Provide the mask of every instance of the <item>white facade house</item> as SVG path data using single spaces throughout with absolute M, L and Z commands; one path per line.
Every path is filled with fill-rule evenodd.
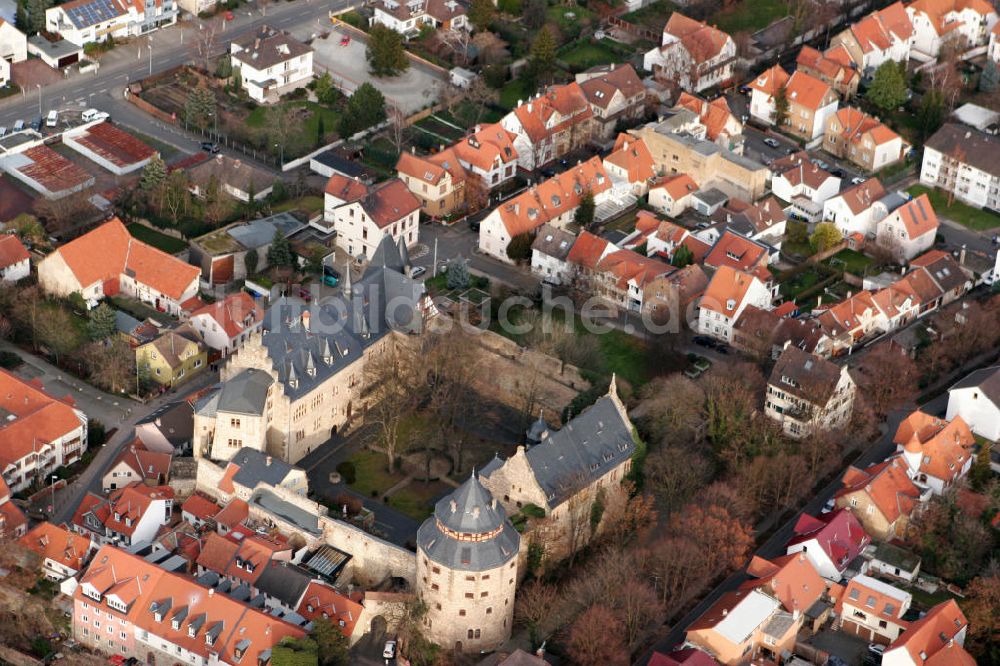
M 660 46 L 653 48 L 644 55 L 643 68 L 653 73 L 656 78 L 666 82 L 674 83 L 684 90 L 698 92 L 732 80 L 737 51 L 735 43 L 729 35 L 713 26 L 689 18 L 675 11 L 665 25 Z
M 873 178 L 854 186 L 825 201 L 823 205 L 823 220 L 834 223 L 844 237 L 857 233 L 873 237 L 876 221 L 876 204 L 887 194 L 880 182 Z
M 939 222 L 927 195 L 923 194 L 898 207 L 877 224 L 876 241 L 880 247 L 892 253 L 896 261 L 909 261 L 932 248 L 939 226 Z
M 172 25 L 177 22 L 178 10 L 174 0 L 149 0 L 143 4 L 117 0 L 73 0 L 68 3 L 46 9 L 46 31 L 60 36 L 77 47 L 92 42 L 103 42 L 111 38 L 115 39 L 142 35 L 162 27 Z
M 773 125 L 776 119 L 775 98 L 780 90 L 786 86 L 790 75 L 779 65 L 774 66 L 766 70 L 752 80 L 747 86 L 751 89 L 750 110 L 750 116 L 759 122 L 769 125 Z
M 937 58 L 944 44 L 953 44 L 962 50 L 988 45 L 991 28 L 997 23 L 997 12 L 987 0 L 916 0 L 907 6 L 907 13 L 912 23 L 914 32 L 912 46 L 914 52 L 929 59 Z
M 390 236 L 395 244 L 410 247 L 419 241 L 419 221 L 421 202 L 398 177 L 370 188 L 340 176 L 333 176 L 328 184 L 325 195 L 324 224 L 337 232 L 336 244 L 353 257 L 366 257 L 370 259 L 384 237 Z M 342 195 L 334 189 L 334 184 L 347 179 L 350 193 Z
M 975 434 L 992 441 L 1000 441 L 1000 366 L 994 366 L 974 371 L 950 388 L 946 417 L 949 421 L 960 416 Z
M 822 169 L 813 162 L 805 152 L 800 152 L 778 160 L 771 165 L 772 175 L 771 189 L 773 194 L 781 200 L 788 203 L 789 207 L 786 212 L 799 216 L 811 222 L 815 222 L 822 218 L 824 204 L 840 192 L 841 179 Z
M 947 123 L 926 142 L 920 176 L 920 183 L 953 193 L 956 199 L 975 207 L 1000 211 L 1000 153 L 1000 138 L 962 125 Z
M 286 32 L 265 26 L 248 37 L 230 44 L 230 55 L 233 68 L 240 73 L 242 87 L 254 101 L 263 104 L 276 102 L 283 95 L 296 89 L 305 87 L 313 79 L 313 49 L 292 37 Z
M 10 79 L 10 65 L 23 61 L 27 58 L 27 39 L 24 33 L 20 32 L 13 24 L 0 17 L 0 86 L 6 85 Z
M 417 36 L 424 25 L 447 30 L 458 29 L 469 29 L 466 6 L 454 0 L 380 0 L 374 4 L 374 12 L 371 20 L 371 24 L 381 24 L 392 29 L 408 38 Z
M 713 276 L 699 306 L 698 331 L 703 335 L 707 335 L 727 343 L 732 341 L 734 325 L 747 307 L 752 306 L 765 310 L 771 310 L 772 292 L 757 276 L 722 265 Z
M 830 46 L 843 46 L 866 78 L 870 77 L 879 66 L 887 62 L 905 63 L 909 61 L 914 32 L 913 25 L 902 2 L 897 2 L 865 16 L 840 33 L 834 36 Z
M 531 265 L 532 273 L 540 277 L 543 282 L 560 285 L 570 283 L 575 273 L 575 267 L 568 259 L 569 254 L 575 242 L 576 238 L 572 233 L 554 226 L 547 224 L 540 228 L 532 245 L 532 256 Z
M 841 630 L 872 642 L 887 645 L 898 638 L 906 629 L 909 623 L 903 619 L 903 615 L 908 611 L 912 602 L 912 594 L 866 575 L 858 575 L 851 579 L 839 601 L 837 607 Z
M 1000 64 L 1000 20 L 993 26 L 989 36 L 987 57 L 996 63 Z
M 238 350 L 253 334 L 261 329 L 263 322 L 263 308 L 248 294 L 242 291 L 203 307 L 191 313 L 190 324 L 201 336 L 206 346 L 226 356 Z
M 30 275 L 30 256 L 27 250 L 17 237 L 11 234 L 0 235 L 0 282 L 16 282 Z

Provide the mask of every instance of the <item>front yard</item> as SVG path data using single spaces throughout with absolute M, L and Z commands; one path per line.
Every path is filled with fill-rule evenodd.
M 1000 227 L 1000 216 L 982 209 L 975 208 L 955 200 L 949 206 L 947 193 L 925 187 L 921 185 L 914 185 L 907 190 L 913 197 L 926 193 L 936 213 L 941 217 L 949 219 L 975 231 L 986 231 Z

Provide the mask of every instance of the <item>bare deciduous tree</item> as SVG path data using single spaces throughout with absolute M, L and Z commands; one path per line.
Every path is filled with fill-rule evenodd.
M 410 365 L 410 356 L 394 338 L 390 336 L 381 351 L 375 352 L 366 365 L 365 376 L 368 381 L 365 392 L 369 399 L 369 404 L 365 413 L 365 421 L 375 426 L 375 442 L 385 450 L 387 468 L 391 470 L 397 457 L 406 443 L 400 440 L 400 425 L 405 417 L 409 415 L 414 405 L 414 394 L 412 383 L 412 369 Z

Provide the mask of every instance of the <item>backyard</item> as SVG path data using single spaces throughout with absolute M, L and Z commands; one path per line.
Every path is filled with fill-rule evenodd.
M 716 13 L 709 22 L 715 25 L 721 30 L 730 34 L 741 32 L 748 32 L 753 33 L 766 27 L 776 20 L 788 15 L 788 3 L 783 0 L 743 0 Z
M 836 270 L 841 270 L 859 276 L 864 276 L 867 268 L 874 262 L 871 258 L 859 252 L 849 249 L 844 249 L 826 260 L 824 264 Z
M 975 231 L 986 231 L 1000 227 L 1000 216 L 990 212 L 970 206 L 955 200 L 949 206 L 948 199 L 948 194 L 943 192 L 920 185 L 915 185 L 906 190 L 915 197 L 926 193 L 937 215 L 949 219 Z
M 180 239 L 164 234 L 139 223 L 131 223 L 127 228 L 130 234 L 135 238 L 164 252 L 171 254 L 176 254 L 187 248 L 187 243 Z
M 624 57 L 615 43 L 605 38 L 599 41 L 581 41 L 573 43 L 561 49 L 558 53 L 558 59 L 576 73 L 599 65 L 622 61 Z

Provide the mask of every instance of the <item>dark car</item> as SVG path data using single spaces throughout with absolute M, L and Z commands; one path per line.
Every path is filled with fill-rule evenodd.
M 568 167 L 570 165 L 569 161 L 563 158 L 559 160 L 559 165 L 564 168 Z
M 724 344 L 720 344 L 716 347 L 716 351 L 720 354 L 724 355 L 728 355 L 730 351 L 729 347 Z
M 694 336 L 692 340 L 695 344 L 703 347 L 712 348 L 716 347 L 718 345 L 714 339 L 707 336 L 697 335 L 699 336 Z
M 480 230 L 481 220 L 474 220 L 470 219 L 468 223 L 470 230 L 477 232 Z
M 219 153 L 220 149 L 219 145 L 213 142 L 207 142 L 207 141 L 200 144 L 202 150 L 214 154 Z
M 845 176 L 845 172 L 842 169 L 836 168 L 829 172 L 834 176 L 839 178 L 843 178 Z
M 541 175 L 547 178 L 553 178 L 556 174 L 556 169 L 549 167 L 547 167 L 539 170 Z
M 41 130 L 42 124 L 42 118 L 36 118 L 30 122 L 30 127 L 37 132 Z

